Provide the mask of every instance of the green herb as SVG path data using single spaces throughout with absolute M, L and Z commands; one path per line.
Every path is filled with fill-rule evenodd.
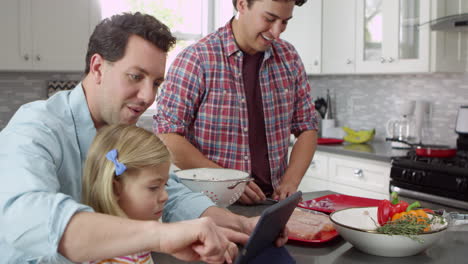
M 408 217 L 401 218 L 394 221 L 388 221 L 385 225 L 377 227 L 376 231 L 380 233 L 386 234 L 391 236 L 394 235 L 400 235 L 405 236 L 416 241 L 420 243 L 424 243 L 424 240 L 418 237 L 419 234 L 424 233 L 424 229 L 429 225 L 436 223 L 440 223 L 444 225 L 445 221 L 442 217 L 434 216 L 431 218 L 426 218 L 422 221 L 418 222 L 417 219 Z

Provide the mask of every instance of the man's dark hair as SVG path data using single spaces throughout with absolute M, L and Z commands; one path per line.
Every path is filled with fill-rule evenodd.
M 97 53 L 101 55 L 106 61 L 114 62 L 120 60 L 124 55 L 128 40 L 131 35 L 137 35 L 150 42 L 163 51 L 168 52 L 176 42 L 176 38 L 171 33 L 168 27 L 157 19 L 150 15 L 144 14 L 138 12 L 133 14 L 129 13 L 124 13 L 107 18 L 100 22 L 95 28 L 89 40 L 88 49 L 86 56 L 86 64 L 85 73 L 88 74 L 90 70 L 90 61 L 92 56 Z
M 295 5 L 300 6 L 304 5 L 303 4 L 307 2 L 307 0 L 272 0 L 275 1 L 295 1 Z M 247 0 L 248 6 L 249 9 L 252 5 L 254 1 L 259 1 L 257 0 Z M 232 0 L 234 8 L 237 10 L 236 3 L 237 5 L 237 0 Z

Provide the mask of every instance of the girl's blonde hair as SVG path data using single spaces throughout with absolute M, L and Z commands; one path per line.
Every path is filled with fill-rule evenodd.
M 142 128 L 129 125 L 110 125 L 99 130 L 90 147 L 85 164 L 82 182 L 82 202 L 90 206 L 97 212 L 118 216 L 126 217 L 126 215 L 117 203 L 117 198 L 113 190 L 113 180 L 117 177 L 126 177 L 129 170 L 134 170 L 157 166 L 170 161 L 169 151 L 159 138 L 152 133 Z M 127 168 L 123 174 L 116 176 L 114 163 L 106 158 L 106 154 L 112 149 L 116 149 L 118 153 L 117 158 L 119 162 L 124 164 Z

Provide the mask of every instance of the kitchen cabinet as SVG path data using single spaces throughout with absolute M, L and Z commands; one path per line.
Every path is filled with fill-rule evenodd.
M 423 0 L 407 0 L 403 1 L 387 0 L 357 0 L 356 17 L 356 72 L 361 73 L 386 73 L 409 72 L 429 72 L 429 68 L 430 28 L 428 24 L 420 26 L 430 20 L 430 2 Z
M 468 71 L 468 33 L 444 31 L 431 31 L 431 41 L 432 45 L 431 52 L 431 70 L 438 72 L 461 72 Z M 464 13 L 468 13 L 468 1 L 464 0 L 448 0 L 444 1 L 436 0 L 432 0 L 431 18 L 435 19 L 447 16 L 460 14 Z
M 2 48 L 0 52 L 0 70 L 15 71 L 21 70 L 42 71 L 83 71 L 85 66 L 85 58 L 88 41 L 94 27 L 100 20 L 99 0 L 43 0 L 39 1 L 31 0 L 9 0 L 0 2 L 0 33 L 2 37 Z
M 321 38 L 322 28 L 322 0 L 309 0 L 303 6 L 297 7 L 299 6 L 294 7 L 293 18 L 288 23 L 286 30 L 282 33 L 281 38 L 293 44 L 300 56 L 304 64 L 305 70 L 307 74 L 316 74 L 321 72 L 321 48 L 322 42 Z
M 429 21 L 444 16 L 468 12 L 468 0 L 434 0 L 430 1 L 422 0 L 349 0 L 345 1 L 335 0 L 327 0 L 322 2 L 322 61 L 321 74 L 327 74 L 406 73 L 429 72 L 462 72 L 467 70 L 468 64 L 468 34 L 457 32 L 443 32 L 431 31 Z
M 349 195 L 378 199 L 387 199 L 389 194 L 390 170 L 391 166 L 389 162 L 384 162 L 360 158 L 357 158 L 344 155 L 333 154 L 317 151 L 312 162 L 304 176 L 299 188 L 304 192 L 328 190 Z
M 322 38 L 323 42 L 322 53 L 322 73 L 327 74 L 338 74 L 355 73 L 355 18 L 356 0 L 326 0 L 323 1 Z
M 316 152 L 313 159 L 304 176 L 298 189 L 304 192 L 320 191 L 325 190 L 329 190 L 328 169 L 328 157 L 320 152 Z

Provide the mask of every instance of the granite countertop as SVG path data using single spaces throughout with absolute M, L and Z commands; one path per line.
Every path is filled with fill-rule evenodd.
M 317 264 L 366 263 L 409 263 L 413 264 L 438 263 L 466 263 L 468 243 L 468 225 L 460 225 L 462 226 L 450 227 L 449 229 L 438 242 L 426 250 L 414 256 L 397 258 L 373 256 L 360 251 L 344 240 L 340 237 L 323 244 L 304 244 L 306 245 L 287 244 L 286 247 L 298 264 L 313 263 Z M 239 205 L 234 205 L 227 208 L 233 212 L 250 217 L 259 215 L 268 205 L 245 206 Z M 155 263 L 185 263 L 167 255 L 154 253 L 153 256 Z M 335 193 L 330 191 L 317 191 L 303 194 L 303 199 L 307 200 Z
M 392 157 L 397 156 L 405 156 L 408 150 L 402 149 L 392 149 L 390 142 L 382 141 L 372 141 L 364 144 L 353 144 L 344 142 L 343 144 L 329 145 L 318 145 L 317 148 L 318 151 L 336 154 L 368 159 L 379 161 L 390 162 Z

